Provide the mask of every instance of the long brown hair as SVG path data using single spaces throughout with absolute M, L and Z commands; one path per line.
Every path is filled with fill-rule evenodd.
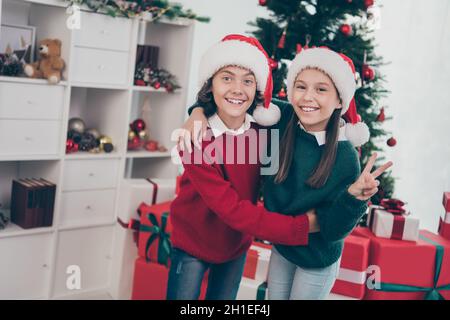
M 321 187 L 325 184 L 331 173 L 336 157 L 337 150 L 340 119 L 342 109 L 335 109 L 332 114 L 326 126 L 326 140 L 319 163 L 306 183 L 311 187 L 316 189 Z M 280 150 L 280 168 L 274 180 L 278 184 L 283 182 L 287 177 L 291 166 L 294 153 L 295 143 L 295 133 L 298 120 L 298 117 L 294 111 L 283 135 Z

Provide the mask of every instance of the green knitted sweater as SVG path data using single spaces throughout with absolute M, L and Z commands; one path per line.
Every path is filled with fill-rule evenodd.
M 338 260 L 342 253 L 344 239 L 352 230 L 367 209 L 367 201 L 360 201 L 347 192 L 347 188 L 360 176 L 360 166 L 357 152 L 349 141 L 339 141 L 335 163 L 330 176 L 324 186 L 318 189 L 314 189 L 308 186 L 306 182 L 317 165 L 320 159 L 323 147 L 318 144 L 316 137 L 297 126 L 295 140 L 295 151 L 289 173 L 285 181 L 280 184 L 274 184 L 274 176 L 267 176 L 264 185 L 264 205 L 268 210 L 289 215 L 295 215 L 313 208 L 316 209 L 321 232 L 309 234 L 308 246 L 294 246 L 276 245 L 276 249 L 288 260 L 297 265 L 304 268 L 321 268 L 329 266 Z M 282 119 L 277 126 L 280 130 L 280 139 L 281 139 L 287 124 L 293 113 L 292 106 L 286 102 L 274 99 L 273 101 L 282 111 Z

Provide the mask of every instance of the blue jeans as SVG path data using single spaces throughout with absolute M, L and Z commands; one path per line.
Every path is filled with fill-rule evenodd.
M 208 263 L 188 254 L 182 250 L 174 248 L 172 252 L 167 291 L 167 300 L 196 300 L 199 298 L 202 281 L 205 273 L 209 268 L 208 286 L 206 296 L 206 300 L 235 300 L 236 298 L 244 268 L 246 253 L 234 260 L 220 264 L 216 264 Z
M 309 269 L 302 268 L 292 263 L 285 258 L 273 247 L 269 265 L 268 280 L 268 296 L 269 300 L 323 300 L 327 298 L 331 290 L 338 275 L 340 263 L 340 259 L 333 264 L 325 268 Z

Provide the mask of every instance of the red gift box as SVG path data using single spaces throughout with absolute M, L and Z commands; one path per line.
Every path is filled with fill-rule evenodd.
M 359 299 L 363 298 L 365 294 L 366 282 L 366 273 L 368 265 L 370 241 L 369 239 L 352 235 L 350 235 L 345 239 L 339 274 L 331 291 L 331 292 Z
M 444 218 L 441 217 L 439 222 L 439 226 L 438 233 L 443 237 L 449 240 L 450 240 L 450 212 L 446 212 Z
M 247 253 L 246 260 L 244 267 L 243 277 L 256 280 L 265 281 L 267 280 L 268 268 L 270 259 L 271 251 L 272 246 L 264 243 L 254 241 L 251 246 Z
M 444 192 L 443 199 L 443 204 L 446 212 L 450 212 L 450 192 Z
M 366 292 L 364 299 L 371 300 L 417 300 L 442 298 L 450 299 L 450 242 L 442 237 L 421 229 L 417 243 L 378 238 L 368 228 L 356 228 L 352 234 L 370 239 L 369 267 L 373 266 L 379 268 L 379 272 L 369 273 L 368 278 Z M 379 287 L 369 287 L 378 276 Z
M 152 262 L 148 263 L 142 258 L 138 258 L 135 262 L 135 267 L 133 283 L 132 300 L 165 300 L 166 296 L 169 270 L 166 266 Z M 207 273 L 202 283 L 200 297 L 200 299 L 204 299 L 206 294 L 207 284 Z
M 170 235 L 172 228 L 169 217 L 169 213 L 171 201 L 167 201 L 159 204 L 151 205 L 144 203 L 141 204 L 138 209 L 140 217 L 139 237 L 138 248 L 138 253 L 140 257 L 144 258 L 147 262 L 151 261 L 167 265 L 171 250 Z

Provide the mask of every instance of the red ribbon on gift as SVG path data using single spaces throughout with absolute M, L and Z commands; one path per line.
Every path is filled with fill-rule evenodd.
M 380 203 L 384 210 L 394 215 L 394 220 L 392 233 L 390 238 L 393 239 L 402 240 L 404 230 L 405 222 L 405 215 L 407 215 L 406 210 L 402 207 L 406 204 L 400 200 L 396 199 L 382 199 Z
M 153 182 L 150 178 L 145 179 L 152 184 L 154 188 L 153 191 L 152 200 L 151 204 L 153 205 L 155 204 L 157 199 L 158 187 L 157 183 Z

